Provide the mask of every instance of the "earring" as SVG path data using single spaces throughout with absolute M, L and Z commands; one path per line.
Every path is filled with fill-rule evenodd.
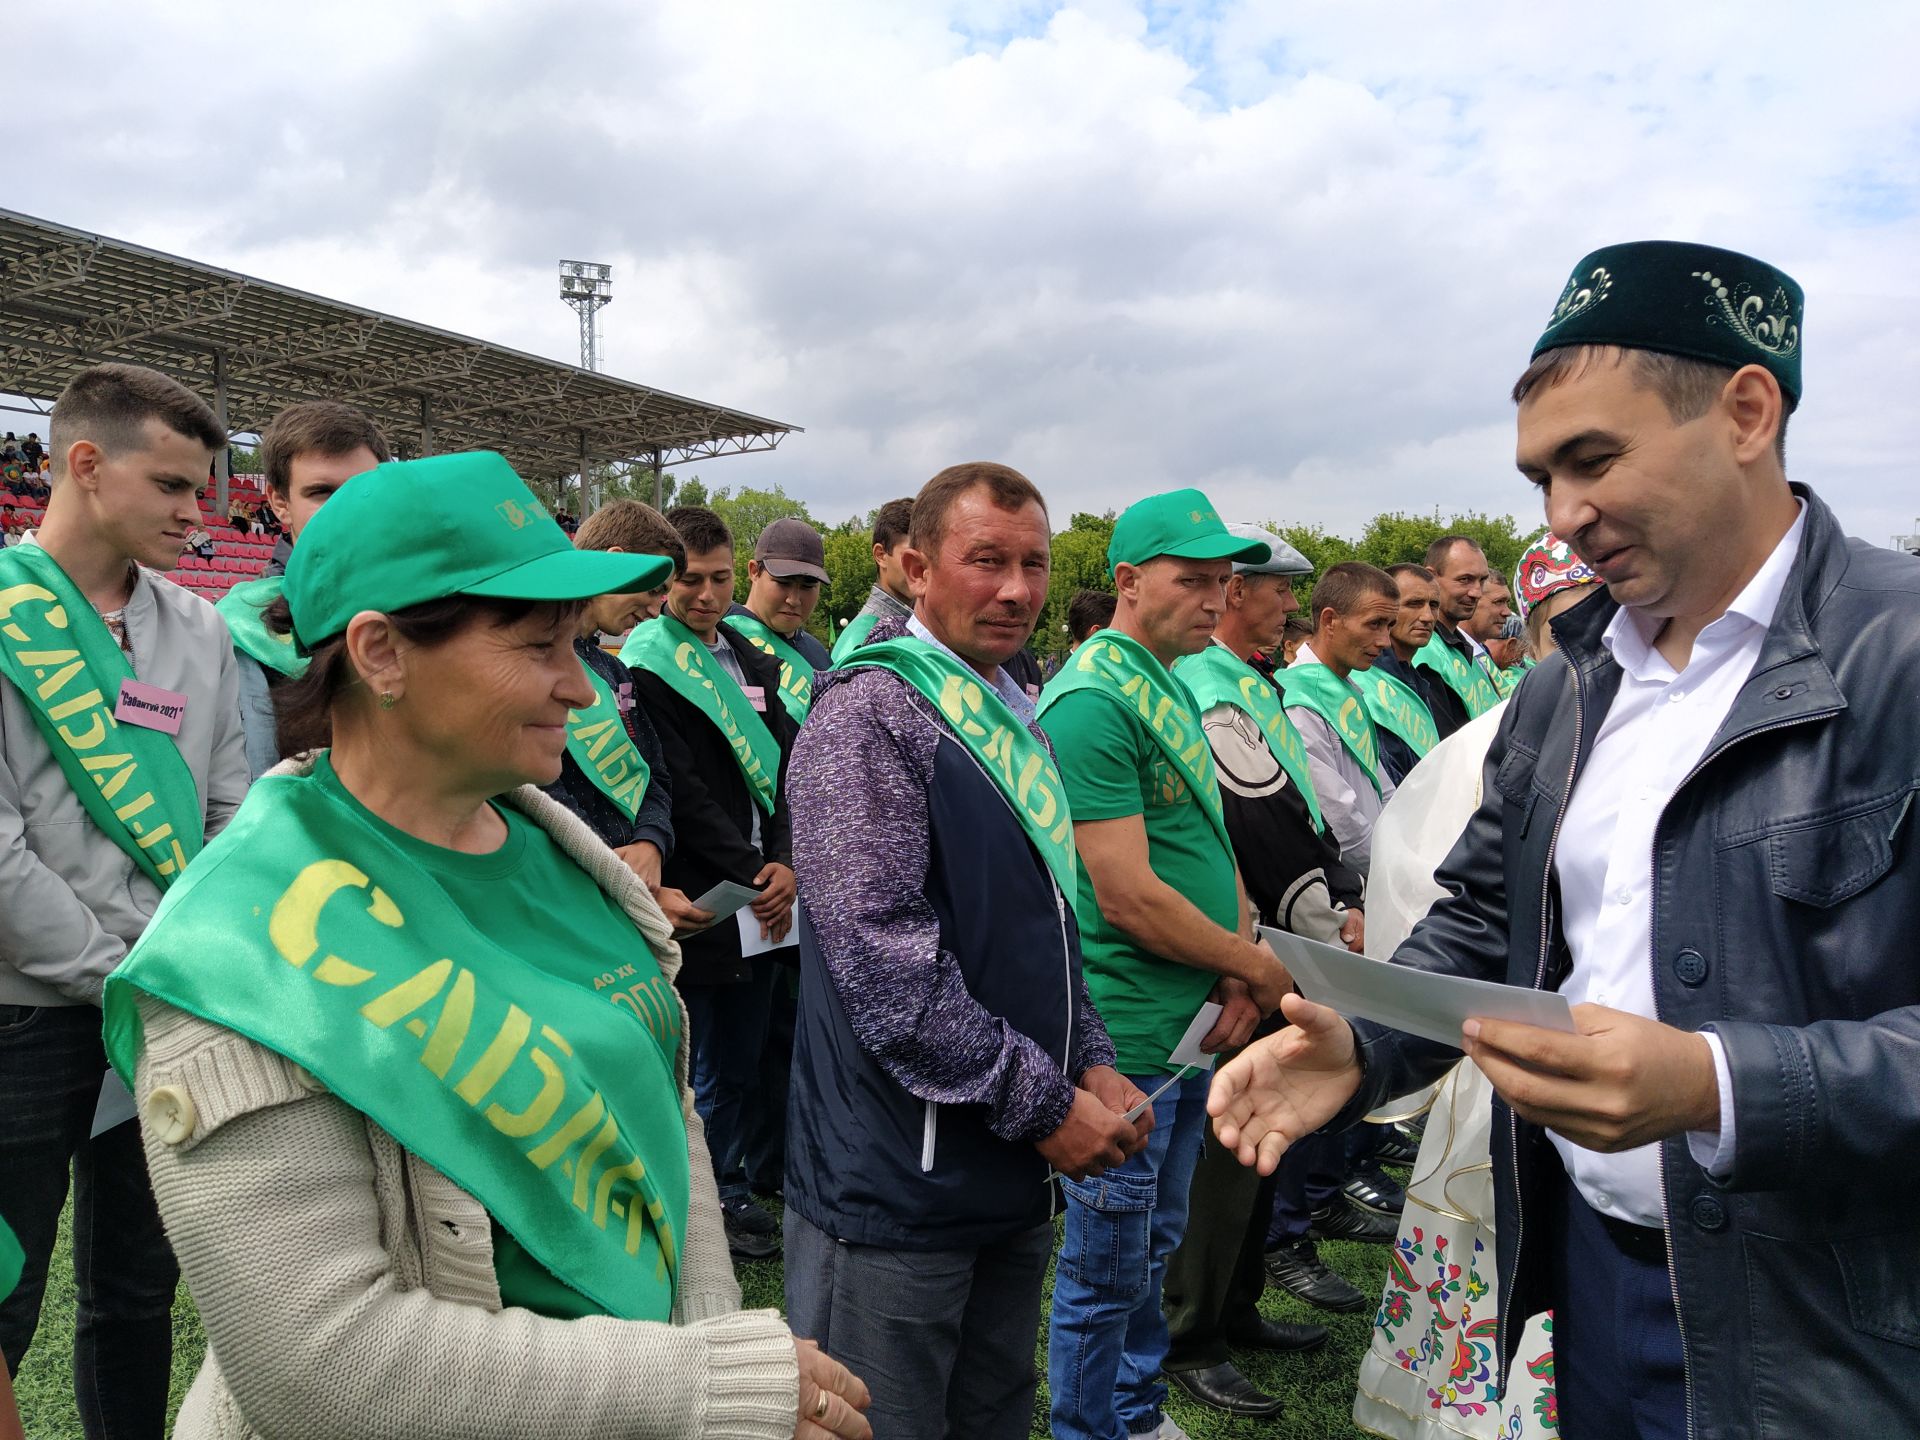
M 384 710 L 391 710 L 398 703 L 394 694 L 389 690 L 383 690 L 379 696 L 379 705 Z

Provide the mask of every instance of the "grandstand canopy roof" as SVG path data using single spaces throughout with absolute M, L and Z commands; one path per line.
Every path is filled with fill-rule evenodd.
M 415 455 L 473 448 L 497 449 L 529 478 L 556 479 L 579 473 L 586 464 L 650 459 L 656 448 L 664 465 L 774 448 L 795 426 L 677 395 L 162 253 L 0 209 L 0 391 L 47 401 L 85 364 L 114 359 L 146 365 L 171 374 L 221 408 L 230 433 L 258 432 L 282 406 L 299 399 L 343 399 L 371 413 L 404 454 Z

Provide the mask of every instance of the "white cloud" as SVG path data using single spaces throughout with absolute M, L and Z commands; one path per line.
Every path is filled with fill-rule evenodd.
M 1794 471 L 1827 492 L 1853 528 L 1877 541 L 1913 519 L 1905 421 L 1920 368 L 1920 100 L 1906 71 L 1920 10 L 1826 5 L 1817 18 L 1725 4 L 1624 3 L 1601 13 L 1470 0 L 1445 9 L 1271 0 L 1144 11 L 1116 0 L 1061 9 L 992 0 L 926 5 L 659 0 L 642 8 L 549 5 L 62 7 L 13 16 L 11 46 L 63 85 L 11 119 L 11 206 L 561 358 L 574 353 L 574 319 L 551 294 L 559 257 L 611 260 L 617 271 L 606 353 L 615 373 L 806 425 L 777 455 L 710 465 L 710 483 L 783 484 L 829 518 L 872 506 L 959 458 L 1000 457 L 1033 473 L 1060 512 L 1111 506 L 1171 482 L 1207 485 L 1224 510 L 1356 529 L 1379 509 L 1484 508 L 1532 516 L 1533 494 L 1512 472 L 1509 385 L 1570 263 L 1594 246 L 1647 234 L 1697 238 L 1759 253 L 1793 271 L 1809 290 L 1807 405 L 1795 424 Z

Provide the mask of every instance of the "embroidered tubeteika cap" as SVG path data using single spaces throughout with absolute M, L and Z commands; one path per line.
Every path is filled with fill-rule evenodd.
M 1802 396 L 1801 350 L 1804 296 L 1801 286 L 1779 269 L 1739 252 L 1683 242 L 1645 241 L 1610 246 L 1590 253 L 1575 266 L 1532 353 L 1573 345 L 1612 345 L 1663 352 L 1732 367 L 1758 363 L 1773 374 L 1792 405 Z

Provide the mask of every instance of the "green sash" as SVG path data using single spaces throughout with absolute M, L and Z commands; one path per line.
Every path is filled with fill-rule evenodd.
M 862 647 L 847 667 L 874 666 L 896 674 L 932 703 L 991 777 L 1053 875 L 1062 893 L 1070 898 L 1076 894 L 1077 864 L 1067 792 L 1049 753 L 992 687 L 983 683 L 978 675 L 938 648 L 909 635 Z
M 1437 728 L 1425 700 L 1396 677 L 1376 667 L 1349 677 L 1360 690 L 1368 712 L 1376 724 L 1386 729 L 1408 744 L 1419 758 L 1424 758 L 1439 741 Z
M 45 550 L 25 543 L 0 550 L 0 673 L 17 688 L 67 780 L 96 826 L 129 856 L 164 891 L 204 845 L 204 808 L 194 777 L 171 735 L 114 719 L 121 682 L 136 678 L 127 658 L 95 610 Z
M 1188 682 L 1201 708 L 1201 713 L 1225 702 L 1246 713 L 1257 724 L 1272 754 L 1305 799 L 1315 830 L 1324 834 L 1325 824 L 1311 777 L 1309 759 L 1297 730 L 1286 716 L 1279 694 L 1257 671 L 1224 646 L 1214 642 L 1205 650 L 1177 661 L 1174 672 Z
M 595 993 L 623 967 L 656 968 L 637 931 L 630 954 L 580 954 L 556 926 L 551 953 L 536 964 L 494 944 L 418 864 L 311 776 L 274 776 L 256 782 L 237 816 L 162 906 L 106 986 L 104 1033 L 109 1058 L 130 1087 L 143 1044 L 135 990 L 247 1036 L 311 1072 L 332 1092 L 470 1193 L 551 1273 L 612 1316 L 663 1321 L 671 1316 L 690 1195 L 688 1142 L 672 1065 L 635 1013 L 614 1003 L 630 992 Z
M 569 712 L 567 751 L 587 778 L 631 819 L 637 816 L 650 780 L 650 767 L 632 742 L 616 698 L 606 680 L 590 664 L 582 665 L 597 697 L 589 708 Z
M 1414 655 L 1412 663 L 1430 669 L 1440 676 L 1463 702 L 1472 718 L 1478 718 L 1499 703 L 1500 697 L 1485 667 L 1461 657 L 1457 651 L 1445 642 L 1437 630 L 1432 638 Z
M 269 576 L 236 585 L 215 606 L 226 623 L 235 646 L 262 665 L 290 678 L 298 678 L 305 673 L 310 661 L 297 653 L 290 634 L 282 635 L 267 629 L 263 619 L 264 610 L 282 593 L 283 576 Z
M 24 1255 L 18 1240 L 4 1220 L 0 1220 L 0 1299 L 6 1298 L 16 1287 L 24 1266 Z
M 1302 704 L 1326 720 L 1364 771 L 1377 793 L 1383 789 L 1380 775 L 1377 738 L 1359 687 L 1350 680 L 1343 680 L 1321 662 L 1291 665 L 1277 676 L 1289 704 Z
M 756 647 L 779 661 L 781 669 L 780 698 L 796 725 L 803 724 L 811 704 L 813 684 L 813 667 L 787 639 L 755 616 L 735 614 L 729 616 L 722 622 Z
M 1525 671 L 1523 666 L 1503 668 L 1489 666 L 1488 672 L 1497 692 L 1502 699 L 1509 697 L 1517 686 Z
M 1215 830 L 1229 857 L 1234 853 L 1224 818 L 1212 756 L 1199 721 L 1200 708 L 1186 682 L 1168 671 L 1155 656 L 1136 641 L 1114 629 L 1102 629 L 1084 641 L 1043 694 L 1038 708 L 1041 718 L 1063 695 L 1086 689 L 1102 693 L 1135 714 L 1179 775 Z
M 879 617 L 872 613 L 862 613 L 855 616 L 841 631 L 830 651 L 830 660 L 836 666 L 843 662 L 847 656 L 862 645 L 875 626 Z
M 774 811 L 780 761 L 779 743 L 745 697 L 738 683 L 714 660 L 704 641 L 668 611 L 634 629 L 618 657 L 631 667 L 657 675 L 713 723 L 726 740 L 754 799 L 768 815 Z

